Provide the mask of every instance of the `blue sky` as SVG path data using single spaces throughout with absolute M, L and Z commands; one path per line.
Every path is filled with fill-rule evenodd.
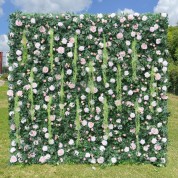
M 120 10 L 124 10 L 125 8 L 130 9 L 131 9 L 134 11 L 141 13 L 149 12 L 153 12 L 154 7 L 157 5 L 158 1 L 159 0 L 93 0 L 91 4 L 88 9 L 80 12 L 97 13 L 110 13 L 117 12 L 120 8 Z M 21 8 L 14 5 L 11 0 L 5 0 L 5 3 L 2 5 L 3 13 L 0 18 L 0 22 L 1 26 L 0 30 L 0 34 L 6 34 L 8 31 L 8 18 L 11 13 L 17 10 L 21 10 Z M 27 1 L 29 0 L 25 0 Z
M 24 12 L 28 12 L 32 13 L 34 12 L 41 13 L 39 12 L 47 13 L 54 12 L 61 13 L 66 12 L 85 13 L 90 13 L 94 14 L 101 13 L 117 13 L 121 11 L 127 13 L 132 13 L 136 12 L 141 13 L 145 13 L 149 12 L 151 13 L 166 12 L 169 16 L 169 21 L 170 25 L 175 25 L 178 21 L 178 0 L 0 0 L 0 51 L 4 52 L 9 51 L 7 34 L 9 30 L 8 29 L 8 18 L 10 14 L 18 10 Z

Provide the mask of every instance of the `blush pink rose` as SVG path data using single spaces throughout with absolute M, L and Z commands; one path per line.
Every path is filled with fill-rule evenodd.
M 155 74 L 155 79 L 158 80 L 160 80 L 161 79 L 161 75 L 158 73 Z
M 48 73 L 49 70 L 48 67 L 44 66 L 43 69 L 43 73 Z
M 15 24 L 17 25 L 15 26 L 22 26 L 22 22 L 20 20 L 16 20 Z
M 86 64 L 86 60 L 83 58 L 81 58 L 80 62 L 82 65 Z
M 13 95 L 13 90 L 8 90 L 7 93 L 8 96 L 12 97 Z
M 57 51 L 59 54 L 63 54 L 65 51 L 64 47 L 59 47 L 58 49 L 57 47 Z
M 17 161 L 17 157 L 15 156 L 11 156 L 10 161 L 12 163 L 18 162 Z
M 147 44 L 143 43 L 141 46 L 142 49 L 146 50 L 147 48 Z
M 89 122 L 88 125 L 89 128 L 93 128 L 94 124 L 93 122 Z
M 42 25 L 39 29 L 39 30 L 41 33 L 45 33 L 46 31 L 45 27 L 43 26 Z
M 63 149 L 59 149 L 58 152 L 58 156 L 60 156 L 64 155 L 64 150 Z
M 50 97 L 49 96 L 45 96 L 45 101 L 48 102 Z
M 133 14 L 129 14 L 131 15 L 128 15 L 128 20 L 133 20 L 134 18 Z
M 40 163 L 45 163 L 46 161 L 46 157 L 45 156 L 41 156 L 39 160 Z
M 90 29 L 90 31 L 94 33 L 95 31 L 96 33 L 96 26 L 91 26 Z
M 158 151 L 161 150 L 161 146 L 158 144 L 157 143 L 154 147 L 154 149 Z
M 70 43 L 74 43 L 75 41 L 75 40 L 72 36 L 69 40 Z
M 17 94 L 17 96 L 21 97 L 23 94 L 23 92 L 22 91 L 18 91 Z
M 122 39 L 123 37 L 123 33 L 118 33 L 117 35 L 117 39 Z
M 131 149 L 134 150 L 136 149 L 136 144 L 135 143 L 131 143 Z
M 150 27 L 150 32 L 154 32 L 155 30 L 155 28 L 154 27 Z
M 152 128 L 150 133 L 154 135 L 157 135 L 159 132 L 157 128 Z

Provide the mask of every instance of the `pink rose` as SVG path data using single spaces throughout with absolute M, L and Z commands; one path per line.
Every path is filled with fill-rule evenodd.
M 157 128 L 152 128 L 150 134 L 157 135 L 159 132 Z
M 93 122 L 89 122 L 88 125 L 89 128 L 93 128 L 94 124 Z
M 129 14 L 131 15 L 128 15 L 128 20 L 133 20 L 134 18 L 133 14 Z
M 63 54 L 65 51 L 64 47 L 60 47 L 56 49 L 59 54 Z
M 17 25 L 15 26 L 22 26 L 22 22 L 20 20 L 16 20 L 15 24 Z
M 122 39 L 123 38 L 123 34 L 122 33 L 118 33 L 117 35 L 117 39 Z
M 25 85 L 24 88 L 25 90 L 29 90 L 30 89 L 30 85 Z
M 119 53 L 120 57 L 125 57 L 126 53 L 125 51 L 122 51 Z
M 135 143 L 131 143 L 130 149 L 131 148 L 133 150 L 137 149 L 136 148 L 136 144 Z
M 23 92 L 22 91 L 18 91 L 17 94 L 17 96 L 21 97 L 23 94 Z
M 132 37 L 135 37 L 136 33 L 137 32 L 132 31 L 131 34 Z
M 56 116 L 55 115 L 51 115 L 50 118 L 51 121 L 54 121 Z
M 157 143 L 154 147 L 154 149 L 158 151 L 161 150 L 161 146 L 158 144 Z
M 98 115 L 101 111 L 102 110 L 98 107 L 96 107 L 96 111 Z
M 45 96 L 45 101 L 48 102 L 50 97 L 49 96 Z
M 43 26 L 42 25 L 39 29 L 39 30 L 41 33 L 45 33 L 46 31 L 45 27 Z
M 39 160 L 40 163 L 45 163 L 46 161 L 46 157 L 45 156 L 41 156 Z
M 150 32 L 154 32 L 155 30 L 155 28 L 154 27 L 150 27 Z
M 75 41 L 75 40 L 72 36 L 69 40 L 70 43 L 74 43 Z
M 43 69 L 43 73 L 48 73 L 49 70 L 48 67 L 44 66 Z
M 141 46 L 141 48 L 146 50 L 147 48 L 147 44 L 143 43 Z
M 12 97 L 13 95 L 13 90 L 8 90 L 7 93 L 8 96 Z
M 125 17 L 124 17 L 120 19 L 120 23 L 124 23 L 125 19 L 126 21 Z
M 82 65 L 86 64 L 86 60 L 83 58 L 81 58 L 80 62 Z
M 161 43 L 161 39 L 156 39 L 156 44 L 160 44 Z
M 58 156 L 60 156 L 64 155 L 64 150 L 63 149 L 59 149 L 58 152 Z
M 29 134 L 30 136 L 35 137 L 37 134 L 38 133 L 34 130 L 31 130 Z
M 94 33 L 95 31 L 96 33 L 96 26 L 91 26 L 90 29 L 90 31 Z
M 155 79 L 158 80 L 160 80 L 161 79 L 161 75 L 158 73 L 155 74 Z
M 71 83 L 68 84 L 68 85 L 70 89 L 71 89 L 75 88 L 75 84 Z
M 133 25 L 133 29 L 137 30 L 138 28 L 138 24 L 134 24 L 136 25 Z
M 97 160 L 98 163 L 101 164 L 104 162 L 104 157 L 99 157 Z
M 98 32 L 101 33 L 103 32 L 103 28 L 102 27 L 98 29 Z
M 10 161 L 10 163 L 14 163 L 17 162 L 17 157 L 15 156 L 11 156 Z

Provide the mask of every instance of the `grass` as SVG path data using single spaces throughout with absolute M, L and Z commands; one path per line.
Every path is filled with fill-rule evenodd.
M 9 130 L 8 121 L 8 107 L 6 93 L 7 89 L 7 85 L 5 85 L 0 87 L 0 178 L 35 178 L 87 178 L 118 178 L 122 177 L 131 178 L 129 177 L 136 178 L 178 178 L 178 140 L 177 135 L 178 137 L 178 96 L 173 95 L 169 93 L 169 98 L 168 102 L 169 110 L 171 113 L 168 126 L 169 132 L 168 160 L 168 163 L 166 167 L 156 167 L 152 165 L 146 164 L 148 165 L 140 164 L 122 164 L 115 166 L 111 166 L 103 167 L 96 165 L 67 165 L 67 164 L 55 166 L 56 165 L 23 165 L 9 166 L 8 162 L 9 156 L 9 139 L 8 134 Z

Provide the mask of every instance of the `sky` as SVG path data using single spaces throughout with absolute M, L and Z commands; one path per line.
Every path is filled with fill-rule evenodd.
M 18 10 L 24 12 L 32 12 L 30 13 L 36 12 L 41 13 L 39 12 L 48 13 L 55 12 L 62 13 L 66 12 L 83 13 L 89 13 L 93 14 L 102 13 L 131 13 L 137 12 L 138 13 L 153 13 L 166 12 L 169 16 L 169 25 L 176 25 L 178 21 L 178 0 L 0 0 L 0 51 L 7 52 L 9 49 L 7 44 L 8 40 L 7 35 L 9 31 L 8 28 L 8 19 L 10 14 Z

